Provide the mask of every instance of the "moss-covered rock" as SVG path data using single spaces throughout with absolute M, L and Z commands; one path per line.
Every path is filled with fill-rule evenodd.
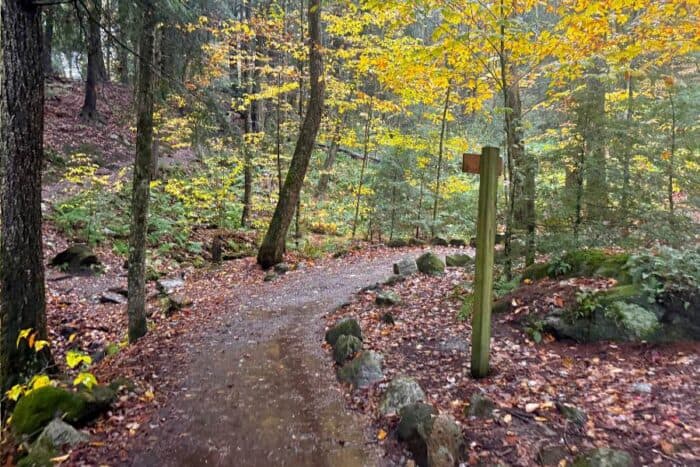
M 83 418 L 85 414 L 87 403 L 79 394 L 61 388 L 50 386 L 45 386 L 30 392 L 19 400 L 12 415 L 12 429 L 15 435 L 19 437 L 28 436 L 35 436 L 57 415 L 70 423 L 77 422 Z
M 495 403 L 493 401 L 482 394 L 478 393 L 474 393 L 471 397 L 469 402 L 469 406 L 465 408 L 465 415 L 472 417 L 483 418 L 487 418 L 491 416 L 496 407 Z
M 454 238 L 449 240 L 449 244 L 450 246 L 459 247 L 463 247 L 467 245 L 467 243 L 465 240 L 456 238 Z
M 362 332 L 359 324 L 356 319 L 350 318 L 345 318 L 338 323 L 326 332 L 325 339 L 329 344 L 334 345 L 340 336 L 345 335 L 351 335 L 356 337 L 362 341 Z
M 430 241 L 430 244 L 434 246 L 448 246 L 449 244 L 448 240 L 442 237 L 436 236 L 437 237 L 433 237 Z
M 378 305 L 383 306 L 387 306 L 399 304 L 401 300 L 400 296 L 396 292 L 390 291 L 383 292 L 379 292 L 376 297 L 375 302 Z
M 425 240 L 413 237 L 408 240 L 409 246 L 422 246 L 426 245 L 427 242 Z
M 100 266 L 100 262 L 98 258 L 87 245 L 80 244 L 76 244 L 57 254 L 51 261 L 51 265 L 61 268 L 68 272 L 75 273 L 91 270 Z
M 341 381 L 352 384 L 356 388 L 363 388 L 368 387 L 377 382 L 383 380 L 383 374 L 381 366 L 382 356 L 376 352 L 370 351 L 366 351 L 359 354 L 351 361 L 345 364 L 338 372 L 338 377 Z
M 438 256 L 431 252 L 427 252 L 422 255 L 416 260 L 417 266 L 419 271 L 425 274 L 432 275 L 439 275 L 443 274 L 445 269 L 445 265 L 442 260 Z
M 341 335 L 337 340 L 335 344 L 333 353 L 336 363 L 341 364 L 351 357 L 362 348 L 362 341 L 355 336 L 351 335 Z
M 388 415 L 398 413 L 406 406 L 425 400 L 426 397 L 424 392 L 416 380 L 412 378 L 404 376 L 398 376 L 390 382 L 380 402 L 379 409 L 384 415 Z
M 523 270 L 521 274 L 523 280 L 527 280 L 534 281 L 539 280 L 545 278 L 549 276 L 549 263 L 534 263 Z
M 574 467 L 628 467 L 632 465 L 632 458 L 627 452 L 609 448 L 597 448 L 576 457 L 573 464 Z
M 472 259 L 469 255 L 463 254 L 456 254 L 452 255 L 446 255 L 446 266 L 451 267 L 462 267 L 466 266 L 471 263 Z
M 405 247 L 409 245 L 409 243 L 407 240 L 398 238 L 399 239 L 394 239 L 390 240 L 387 244 L 388 247 L 393 248 L 400 248 Z
M 626 267 L 630 257 L 628 253 L 608 253 L 602 250 L 594 249 L 584 249 L 569 252 L 562 257 L 561 262 L 569 266 L 571 270 L 561 275 L 572 276 L 596 276 L 611 277 L 617 279 L 619 283 L 628 283 L 632 280 Z M 551 274 L 557 271 L 550 271 Z
M 427 440 L 435 418 L 438 414 L 437 410 L 431 405 L 420 402 L 404 406 L 400 411 L 400 420 L 397 430 L 397 436 L 399 440 L 407 443 L 409 450 L 412 452 L 417 463 L 422 466 L 427 464 Z

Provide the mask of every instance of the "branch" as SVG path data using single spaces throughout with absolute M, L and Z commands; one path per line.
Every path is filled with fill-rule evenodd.
M 364 156 L 363 155 L 345 148 L 337 147 L 337 151 L 345 154 L 349 156 L 353 159 L 362 160 Z M 329 149 L 330 145 L 323 143 L 317 143 L 317 146 L 324 149 Z M 369 156 L 368 160 L 376 163 L 380 162 L 380 159 L 375 157 Z

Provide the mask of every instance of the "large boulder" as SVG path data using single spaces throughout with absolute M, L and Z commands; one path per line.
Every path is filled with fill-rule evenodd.
M 412 378 L 404 376 L 398 376 L 390 382 L 381 400 L 379 407 L 380 411 L 385 415 L 398 414 L 403 407 L 425 400 L 426 396 L 419 384 Z
M 573 467 L 628 467 L 632 465 L 632 457 L 625 451 L 608 448 L 597 448 L 580 455 L 574 460 Z
M 471 263 L 472 259 L 469 255 L 465 254 L 456 254 L 452 255 L 446 255 L 446 265 L 449 267 L 464 267 Z
M 616 278 L 620 284 L 628 284 L 631 280 L 627 265 L 630 258 L 628 253 L 610 253 L 596 249 L 583 249 L 569 252 L 558 259 L 548 263 L 536 263 L 523 270 L 522 279 L 537 280 L 547 277 L 587 277 L 598 276 Z
M 19 400 L 12 415 L 12 429 L 17 437 L 34 437 L 56 416 L 71 424 L 79 424 L 84 423 L 94 418 L 109 408 L 116 398 L 116 392 L 108 386 L 97 385 L 90 390 L 83 390 L 75 392 L 52 386 L 45 386 L 32 391 Z
M 34 390 L 20 399 L 17 404 L 13 413 L 11 425 L 16 436 L 36 436 L 54 417 L 58 416 L 70 423 L 78 422 L 86 411 L 86 401 L 76 393 L 61 388 L 50 386 L 46 386 Z
M 339 337 L 343 335 L 351 335 L 356 337 L 362 341 L 362 332 L 359 324 L 357 320 L 353 318 L 344 318 L 325 333 L 325 340 L 331 345 L 335 345 Z
M 88 246 L 83 244 L 76 244 L 57 254 L 51 261 L 51 265 L 62 269 L 67 272 L 75 273 L 91 271 L 100 266 L 100 262 L 98 258 Z
M 445 265 L 443 261 L 435 254 L 431 252 L 427 252 L 422 255 L 416 260 L 417 266 L 419 271 L 425 274 L 430 275 L 439 275 L 443 274 L 445 269 Z
M 177 277 L 175 278 L 161 279 L 157 280 L 156 285 L 157 289 L 164 295 L 170 295 L 175 293 L 182 289 L 185 285 L 185 281 L 182 279 Z
M 404 258 L 393 264 L 393 270 L 394 274 L 401 276 L 408 276 L 413 274 L 417 272 L 418 268 L 415 260 L 411 258 Z
M 398 238 L 400 239 L 394 239 L 390 240 L 387 244 L 388 247 L 393 248 L 400 248 L 405 247 L 409 245 L 409 243 L 407 240 Z
M 437 236 L 435 237 L 434 237 L 430 240 L 430 244 L 434 246 L 448 246 L 449 244 L 448 240 L 444 238 Z
M 366 351 L 359 354 L 352 360 L 339 369 L 338 376 L 341 381 L 352 384 L 353 388 L 366 388 L 377 382 L 382 380 L 384 376 L 382 370 L 381 363 L 383 359 L 381 355 L 373 351 Z
M 354 335 L 341 335 L 337 340 L 335 344 L 333 353 L 336 363 L 341 364 L 358 352 L 362 347 L 362 341 Z

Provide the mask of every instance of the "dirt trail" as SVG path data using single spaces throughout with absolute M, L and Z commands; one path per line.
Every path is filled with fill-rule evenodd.
M 404 251 L 389 257 L 343 261 L 291 273 L 276 282 L 261 284 L 257 290 L 232 295 L 228 315 L 222 318 L 222 330 L 213 330 L 208 341 L 193 346 L 199 353 L 188 368 L 172 369 L 183 374 L 179 395 L 156 415 L 132 455 L 133 465 L 197 466 L 206 465 L 233 466 L 368 466 L 381 465 L 380 454 L 365 435 L 366 421 L 347 411 L 328 361 L 321 348 L 323 333 L 321 316 L 341 304 L 360 288 L 382 280 L 391 274 L 391 263 L 401 257 L 413 254 Z

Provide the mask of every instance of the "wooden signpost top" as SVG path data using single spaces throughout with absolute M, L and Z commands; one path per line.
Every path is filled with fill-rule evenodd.
M 475 154 L 465 153 L 463 155 L 462 168 L 462 172 L 465 173 L 480 174 L 480 166 L 481 154 Z M 503 169 L 503 161 L 499 156 L 498 171 L 498 176 L 502 175 Z

